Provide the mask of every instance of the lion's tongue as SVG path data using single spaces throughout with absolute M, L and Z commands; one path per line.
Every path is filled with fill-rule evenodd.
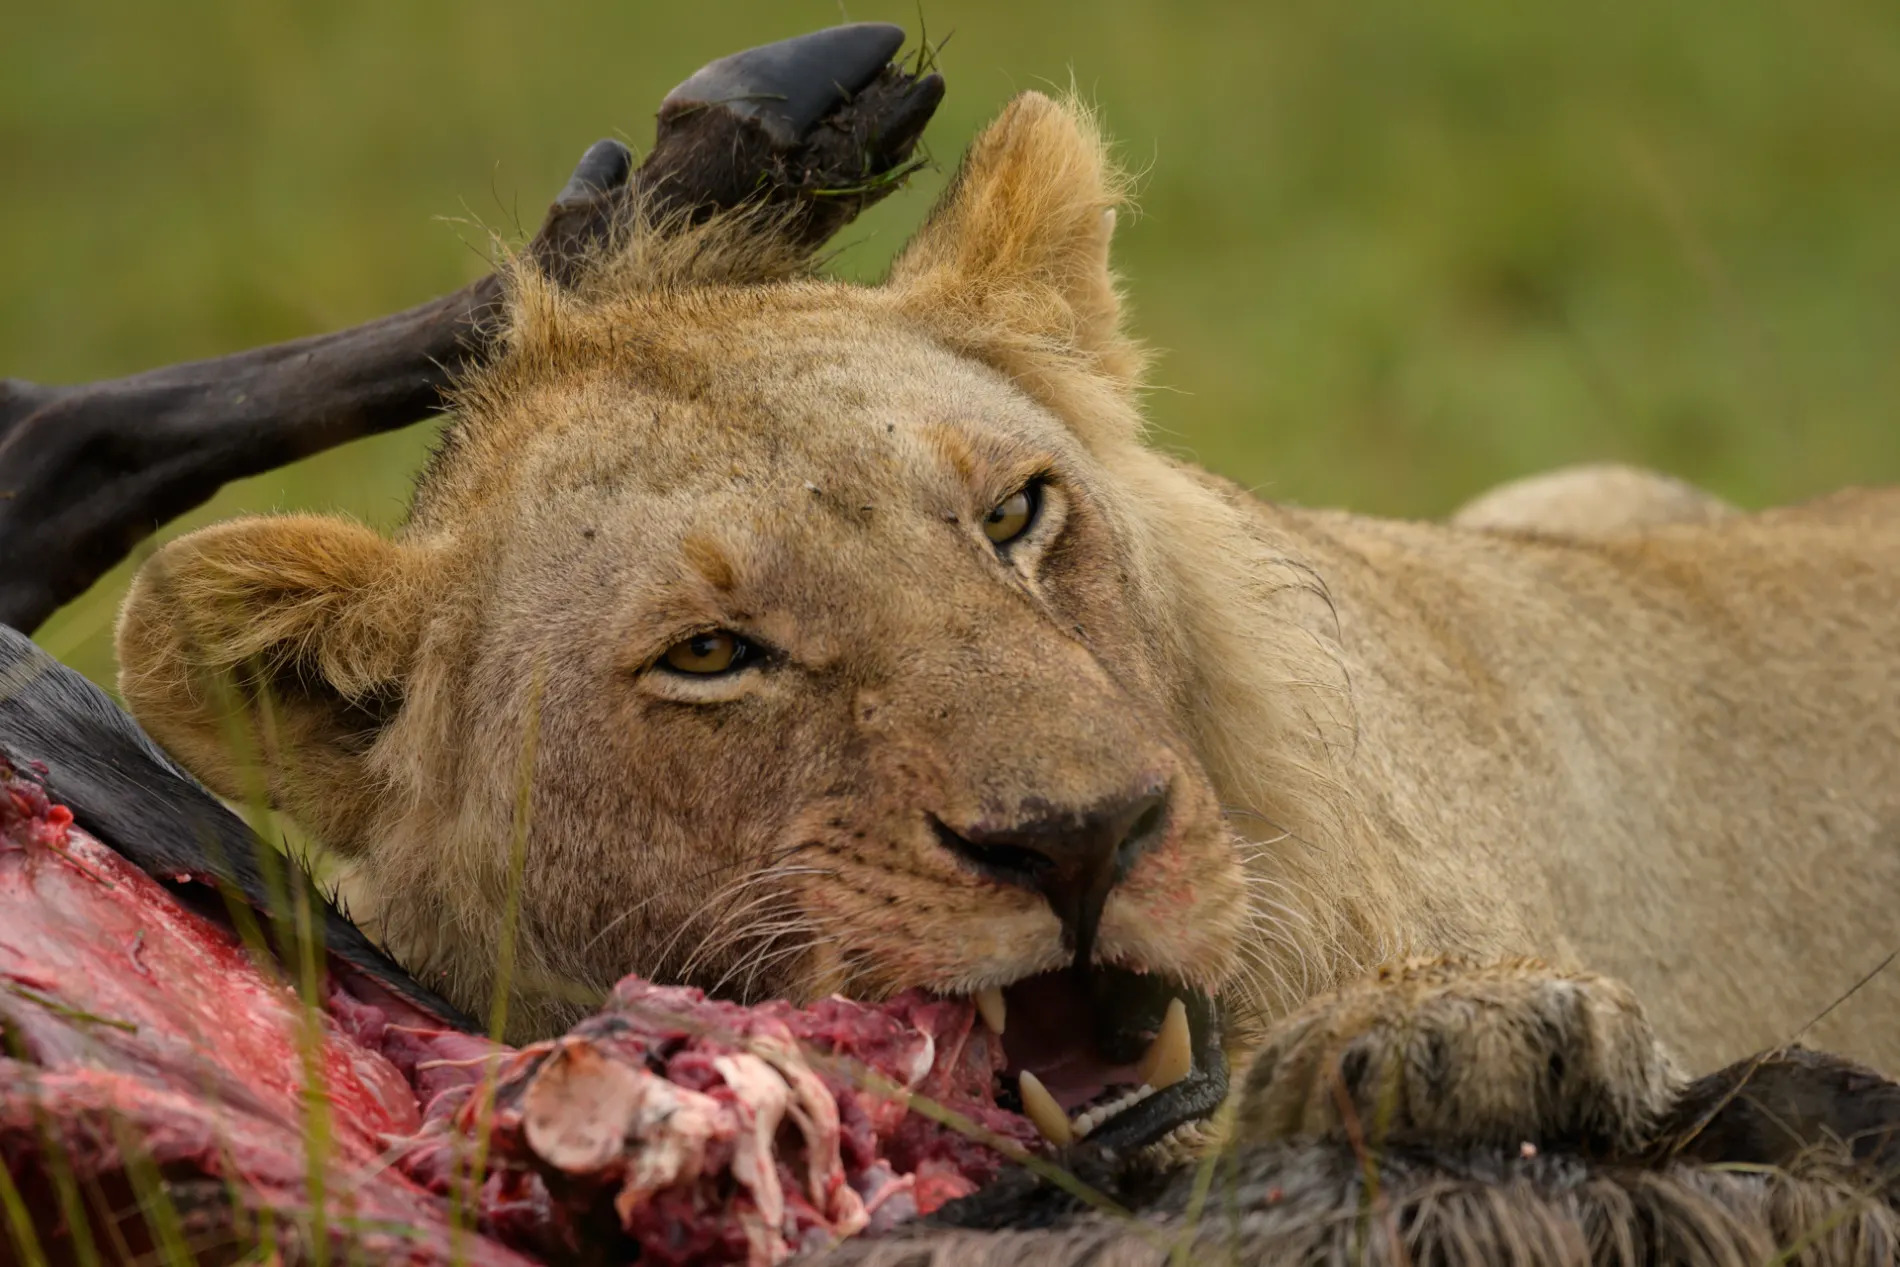
M 1036 1075 L 1065 1111 L 1088 1104 L 1113 1085 L 1138 1085 L 1143 1081 L 1136 1065 L 1112 1065 L 1095 1051 L 1096 1021 L 1086 1001 L 1068 973 L 1056 972 L 1029 978 L 1006 988 L 1007 1022 L 1003 1038 L 1009 1078 L 1026 1069 Z

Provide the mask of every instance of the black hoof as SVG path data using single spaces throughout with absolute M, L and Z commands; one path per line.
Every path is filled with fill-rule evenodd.
M 894 24 L 856 23 L 834 27 L 750 49 L 711 62 L 674 89 L 662 103 L 662 115 L 693 107 L 719 106 L 758 121 L 778 145 L 794 146 L 812 126 L 875 79 L 903 44 L 904 32 Z

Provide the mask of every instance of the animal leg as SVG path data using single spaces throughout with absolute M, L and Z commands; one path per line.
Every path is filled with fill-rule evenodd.
M 1244 1144 L 1289 1138 L 1344 1138 L 1361 1145 L 1390 1140 L 1428 1141 L 1435 1146 L 1562 1147 L 1599 1155 L 1632 1153 L 1645 1141 L 1683 1083 L 1627 986 L 1590 973 L 1562 972 L 1532 959 L 1473 965 L 1445 958 L 1396 963 L 1334 994 L 1314 999 L 1275 1028 L 1248 1070 L 1237 1104 L 1234 1134 Z

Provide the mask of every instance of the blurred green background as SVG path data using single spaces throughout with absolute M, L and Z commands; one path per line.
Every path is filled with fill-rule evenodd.
M 1 17 L 0 373 L 58 382 L 120 373 L 353 323 L 449 290 L 485 270 L 485 226 L 528 231 L 586 143 L 612 133 L 642 147 L 663 91 L 712 56 L 842 19 L 888 19 L 941 38 L 950 93 L 927 142 L 943 168 L 1014 90 L 1072 82 L 1101 108 L 1142 180 L 1141 213 L 1119 237 L 1141 329 L 1164 351 L 1151 408 L 1162 439 L 1272 496 L 1400 515 L 1437 515 L 1494 482 L 1562 462 L 1609 457 L 1658 465 L 1752 505 L 1900 475 L 1900 7 L 1891 0 L 1683 0 L 1570 4 L 1467 0 L 1306 0 L 1261 4 L 728 2 L 575 4 L 85 0 L 30 7 L 15 0 Z M 318 506 L 392 523 L 430 436 L 427 426 L 364 442 L 230 489 L 189 523 L 244 510 Z M 111 677 L 110 624 L 124 569 L 40 630 L 43 643 L 95 677 Z M 942 184 L 932 172 L 850 231 L 841 271 L 873 277 Z

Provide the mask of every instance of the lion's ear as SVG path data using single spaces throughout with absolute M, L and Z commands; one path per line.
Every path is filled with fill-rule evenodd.
M 1016 97 L 972 145 L 956 177 L 928 221 L 894 264 L 889 284 L 902 306 L 975 354 L 997 363 L 1059 352 L 1083 368 L 1133 383 L 1142 369 L 1141 351 L 1123 332 L 1121 304 L 1108 256 L 1117 207 L 1125 200 L 1127 181 L 1112 163 L 1092 118 L 1080 106 L 1028 91 Z
M 140 569 L 121 611 L 117 637 L 121 695 L 143 726 L 215 790 L 237 800 L 263 793 L 308 826 L 327 845 L 347 851 L 367 843 L 357 840 L 371 783 L 364 761 L 369 747 L 399 706 L 428 608 L 422 552 L 390 542 L 361 525 L 323 516 L 240 518 L 169 542 Z

